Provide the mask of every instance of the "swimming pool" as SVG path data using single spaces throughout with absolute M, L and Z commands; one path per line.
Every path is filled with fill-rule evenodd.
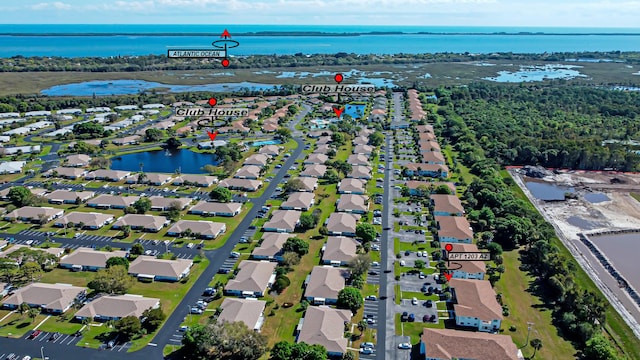
M 272 140 L 258 141 L 252 143 L 252 146 L 259 146 L 270 145 L 281 144 L 281 141 L 279 140 L 275 140 L 276 139 Z

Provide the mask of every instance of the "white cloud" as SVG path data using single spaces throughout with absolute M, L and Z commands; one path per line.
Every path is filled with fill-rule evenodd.
M 54 2 L 52 5 L 54 8 L 63 10 L 67 10 L 72 8 L 73 7 L 69 4 L 64 3 L 60 2 Z
M 54 2 L 52 3 L 39 3 L 29 6 L 33 10 L 43 10 L 50 9 L 65 10 L 69 10 L 73 7 L 69 4 L 61 2 Z

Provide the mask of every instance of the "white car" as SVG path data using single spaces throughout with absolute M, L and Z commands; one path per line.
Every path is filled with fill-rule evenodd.
M 411 344 L 407 343 L 402 343 L 398 344 L 398 349 L 411 349 Z
M 361 348 L 360 351 L 360 353 L 365 354 L 372 354 L 374 353 L 374 349 L 372 348 Z
M 240 253 L 236 252 L 231 252 L 230 255 L 231 258 L 238 258 L 240 257 Z
M 422 255 L 422 253 L 418 251 L 419 252 L 416 252 L 417 257 L 421 257 Z
M 30 245 L 33 244 L 34 240 L 27 240 L 25 243 L 26 245 Z
M 418 303 L 418 299 L 415 297 L 413 297 L 412 300 L 412 305 L 417 305 Z
M 380 266 L 379 262 L 377 262 L 375 261 L 371 263 L 371 266 L 376 267 Z
M 405 265 L 406 267 L 406 262 L 403 260 L 400 261 L 400 266 L 404 267 Z

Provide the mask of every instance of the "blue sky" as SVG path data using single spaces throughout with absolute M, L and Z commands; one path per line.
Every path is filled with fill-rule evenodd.
M 4 18 L 15 24 L 49 23 L 54 24 L 279 24 L 357 25 L 411 25 L 444 26 L 601 27 L 640 27 L 640 0 L 290 0 L 88 0 L 22 0 L 6 6 L 7 1 L 0 2 L 0 9 Z

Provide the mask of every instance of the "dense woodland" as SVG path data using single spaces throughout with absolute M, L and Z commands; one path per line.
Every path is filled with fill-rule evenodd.
M 502 53 L 486 54 L 454 53 L 440 53 L 380 55 L 372 54 L 366 55 L 342 52 L 331 54 L 317 54 L 309 55 L 301 53 L 293 55 L 267 55 L 235 56 L 229 67 L 231 69 L 248 69 L 252 68 L 320 66 L 394 64 L 406 64 L 444 62 L 457 62 L 491 60 L 530 60 L 555 62 L 570 59 L 588 59 L 614 61 L 636 64 L 640 63 L 640 52 L 606 52 L 560 53 L 526 54 Z M 145 56 L 117 56 L 104 58 L 100 57 L 67 58 L 63 57 L 30 57 L 18 56 L 0 59 L 0 72 L 54 71 L 105 72 L 121 72 L 173 70 L 222 69 L 220 61 L 205 59 L 170 59 L 165 55 L 147 55 Z
M 585 166 L 592 163 L 575 162 L 581 152 L 594 154 L 602 151 L 601 140 L 609 138 L 626 138 L 635 128 L 630 116 L 639 103 L 637 94 L 572 88 L 546 89 L 473 85 L 466 88 L 438 91 L 442 111 L 440 115 L 431 114 L 438 137 L 452 144 L 462 162 L 478 178 L 469 185 L 463 197 L 467 208 L 468 217 L 479 237 L 479 245 L 499 244 L 504 249 L 520 248 L 522 268 L 536 279 L 530 289 L 541 298 L 553 314 L 554 323 L 563 337 L 572 341 L 581 352 L 584 359 L 609 360 L 620 359 L 615 348 L 602 334 L 601 326 L 607 322 L 605 314 L 608 303 L 601 295 L 586 291 L 576 284 L 575 273 L 579 266 L 575 260 L 560 253 L 553 228 L 526 201 L 517 198 L 509 188 L 512 178 L 504 178 L 499 174 L 500 165 L 517 163 L 553 165 L 553 161 L 564 161 L 565 153 L 574 160 L 565 165 Z M 624 153 L 622 166 L 634 168 L 638 161 L 617 148 L 602 153 Z M 542 154 L 552 150 L 564 155 L 546 159 Z M 496 256 L 501 252 L 493 245 L 488 247 Z M 608 157 L 599 166 L 607 166 Z M 460 171 L 455 163 L 452 171 Z M 613 116 L 608 108 L 617 110 Z M 509 151 L 513 152 L 512 156 L 504 156 Z M 576 143 L 584 147 L 576 150 Z
M 530 87 L 504 86 L 482 83 L 476 83 L 468 86 L 436 91 L 440 101 L 439 113 L 447 119 L 443 135 L 455 144 L 466 143 L 465 132 L 460 130 L 464 125 L 468 126 L 487 155 L 501 165 L 541 165 L 546 167 L 596 170 L 613 169 L 624 171 L 637 171 L 640 167 L 640 157 L 632 151 L 640 148 L 617 143 L 603 145 L 604 140 L 640 140 L 640 93 L 580 87 Z M 473 159 L 477 156 L 473 151 L 464 151 L 466 162 L 474 163 Z

